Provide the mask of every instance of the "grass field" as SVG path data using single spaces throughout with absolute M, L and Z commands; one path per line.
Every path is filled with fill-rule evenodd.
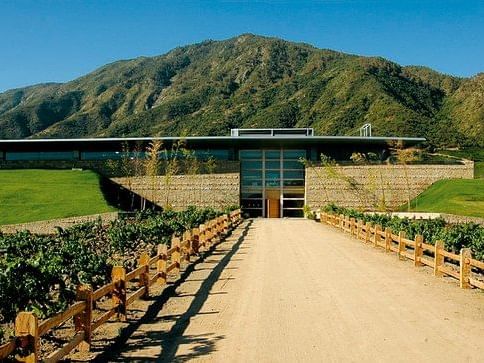
M 437 212 L 480 217 L 484 217 L 484 179 L 451 179 L 449 180 L 441 180 L 435 183 L 411 202 L 411 210 L 425 212 Z M 406 205 L 401 208 L 406 211 Z
M 0 170 L 0 224 L 9 224 L 68 217 L 115 211 L 116 209 L 108 204 L 104 198 L 100 188 L 99 175 L 91 171 L 57 170 Z

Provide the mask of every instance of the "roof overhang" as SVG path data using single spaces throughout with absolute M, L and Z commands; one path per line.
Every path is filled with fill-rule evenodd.
M 89 138 L 67 139 L 28 139 L 0 140 L 0 149 L 5 150 L 12 148 L 16 149 L 23 146 L 27 148 L 48 147 L 76 147 L 81 146 L 85 147 L 89 145 L 96 147 L 122 145 L 123 143 L 134 144 L 138 143 L 145 144 L 157 140 L 169 145 L 175 142 L 185 141 L 187 146 L 198 147 L 256 147 L 279 146 L 321 146 L 329 144 L 379 145 L 384 146 L 399 144 L 405 146 L 411 146 L 420 144 L 426 141 L 426 138 L 410 137 L 371 137 L 349 136 L 307 136 L 303 137 L 279 135 L 281 136 L 208 136 L 201 137 L 199 136 L 185 137 L 137 137 L 115 138 Z

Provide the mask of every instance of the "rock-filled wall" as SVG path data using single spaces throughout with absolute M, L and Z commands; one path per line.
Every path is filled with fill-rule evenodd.
M 73 217 L 32 222 L 18 224 L 2 225 L 0 227 L 0 232 L 7 233 L 15 233 L 18 231 L 28 230 L 33 233 L 44 234 L 53 234 L 57 232 L 57 227 L 66 228 L 72 227 L 74 225 L 89 222 L 94 222 L 100 219 L 104 223 L 108 223 L 117 219 L 118 217 L 118 212 L 108 212 L 100 214 Z
M 336 166 L 333 170 L 322 167 L 306 167 L 306 204 L 312 208 L 318 208 L 329 203 L 347 207 L 371 209 L 382 208 L 384 204 L 387 208 L 395 208 L 407 202 L 407 198 L 413 199 L 433 183 L 442 179 L 457 178 L 472 179 L 474 175 L 474 168 L 473 161 L 458 165 L 381 165 L 359 166 Z
M 240 175 L 238 170 L 235 172 L 221 172 L 210 174 L 184 175 L 175 175 L 167 178 L 166 176 L 149 177 L 149 176 L 123 178 L 111 178 L 112 181 L 118 184 L 144 198 L 160 206 L 164 206 L 169 205 L 176 210 L 180 210 L 192 205 L 203 207 L 209 207 L 220 208 L 231 205 L 239 205 L 240 183 Z

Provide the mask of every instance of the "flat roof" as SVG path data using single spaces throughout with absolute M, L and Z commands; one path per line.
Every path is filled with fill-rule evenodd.
M 159 140 L 172 142 L 184 140 L 188 142 L 191 141 L 210 141 L 235 142 L 243 140 L 246 141 L 267 141 L 276 140 L 284 142 L 287 141 L 294 141 L 311 144 L 324 142 L 353 143 L 374 143 L 405 142 L 413 144 L 425 142 L 426 138 L 416 137 L 393 137 L 373 136 L 369 137 L 359 136 L 306 136 L 282 135 L 269 136 L 265 135 L 256 136 L 253 135 L 249 136 L 199 136 L 177 137 L 139 137 L 83 138 L 41 139 L 0 139 L 0 144 L 15 144 L 48 143 L 90 143 L 133 142 L 141 141 L 142 142 Z

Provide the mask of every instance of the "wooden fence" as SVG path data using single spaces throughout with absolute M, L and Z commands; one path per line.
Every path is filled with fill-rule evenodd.
M 77 301 L 66 310 L 48 319 L 41 322 L 33 312 L 20 312 L 17 316 L 15 322 L 15 338 L 0 346 L 0 361 L 15 354 L 13 359 L 18 362 L 38 362 L 40 358 L 40 338 L 53 329 L 60 327 L 70 319 L 73 319 L 75 334 L 69 342 L 43 359 L 43 362 L 56 362 L 63 358 L 77 347 L 83 351 L 89 351 L 93 332 L 103 324 L 115 316 L 121 321 L 126 321 L 128 306 L 138 299 L 148 297 L 152 285 L 156 283 L 163 285 L 167 283 L 168 275 L 179 278 L 181 266 L 190 262 L 191 257 L 199 253 L 202 248 L 206 250 L 216 243 L 221 241 L 227 233 L 241 223 L 241 210 L 236 210 L 229 214 L 224 215 L 209 221 L 183 234 L 182 238 L 172 237 L 170 249 L 165 245 L 159 244 L 156 256 L 151 257 L 146 253 L 141 254 L 138 260 L 138 267 L 128 273 L 123 266 L 113 266 L 111 282 L 93 291 L 90 285 L 80 285 L 77 289 Z M 110 309 L 94 317 L 93 311 L 96 302 L 107 295 L 111 295 L 112 304 Z M 128 284 L 134 280 L 138 281 L 137 289 L 128 295 Z
M 321 222 L 341 229 L 366 243 L 371 244 L 375 247 L 380 247 L 384 248 L 386 252 L 395 252 L 400 259 L 404 260 L 408 259 L 414 261 L 414 266 L 428 266 L 433 269 L 434 275 L 440 277 L 446 275 L 450 276 L 458 280 L 461 288 L 467 288 L 476 287 L 480 289 L 484 289 L 484 262 L 472 258 L 471 251 L 469 248 L 462 248 L 459 255 L 445 250 L 443 241 L 438 241 L 433 245 L 424 242 L 423 236 L 417 235 L 414 240 L 406 239 L 405 232 L 401 231 L 396 234 L 389 228 L 384 229 L 379 225 L 375 225 L 341 215 L 330 214 L 321 212 L 320 217 Z

